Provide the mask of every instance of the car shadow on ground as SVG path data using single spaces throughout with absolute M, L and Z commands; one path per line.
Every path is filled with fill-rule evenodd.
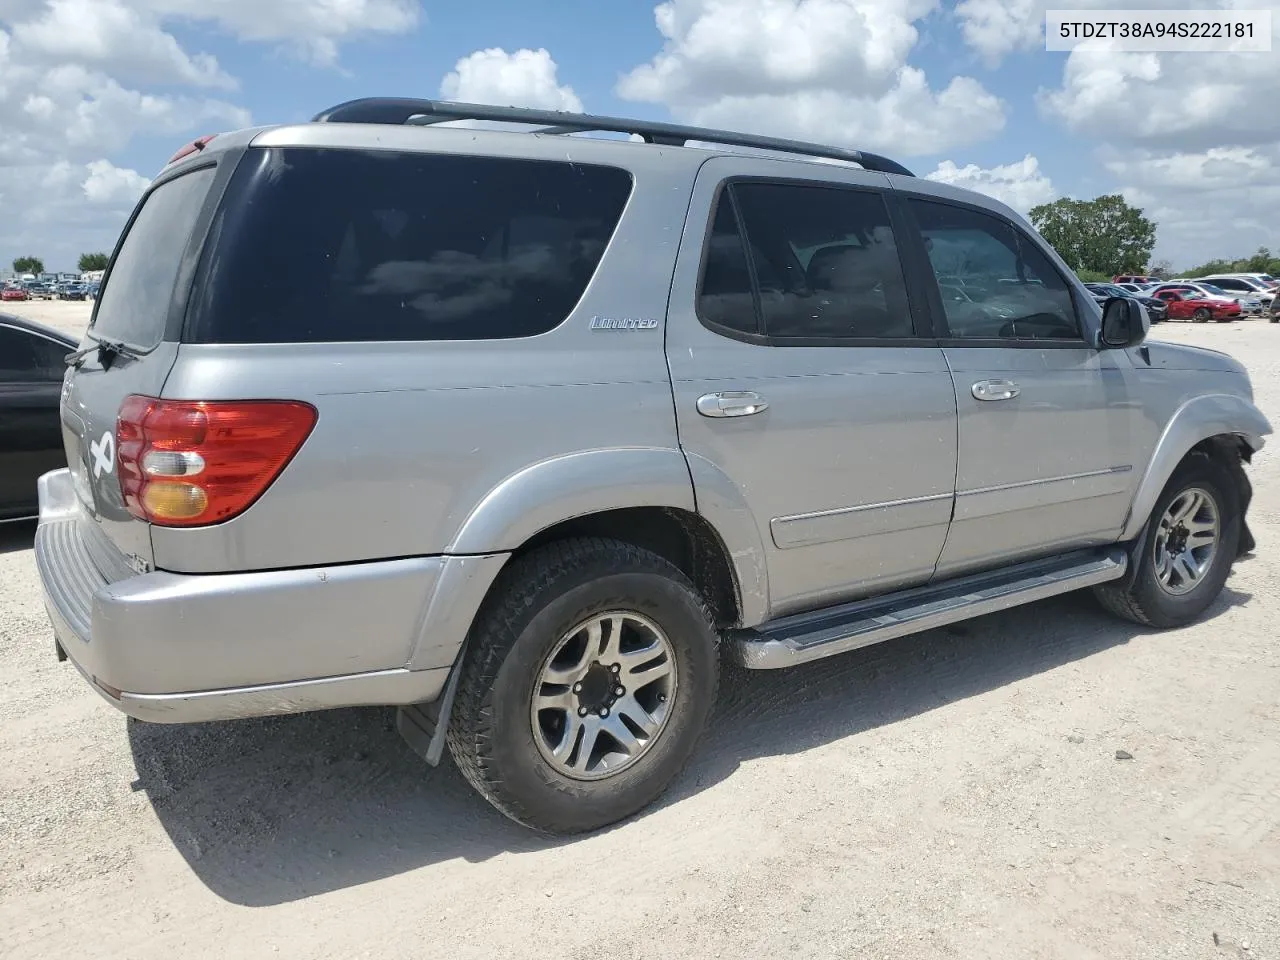
M 199 879 L 220 897 L 241 905 L 264 906 L 297 900 L 456 858 L 479 862 L 499 854 L 535 851 L 576 841 L 536 835 L 503 818 L 471 790 L 448 758 L 434 770 L 417 758 L 394 732 L 394 710 L 370 707 L 277 718 L 182 726 L 127 723 L 138 778 L 133 788 L 146 791 L 164 828 Z M 1077 593 L 782 671 L 728 669 L 715 716 L 695 758 L 660 803 L 667 806 L 732 776 L 741 763 L 756 757 L 794 753 L 908 718 L 1089 656 L 1150 631 L 1106 616 L 1086 594 Z M 1252 596 L 1227 587 L 1207 617 L 1248 602 Z
M 36 520 L 20 520 L 0 523 L 0 554 L 32 549 L 36 527 Z

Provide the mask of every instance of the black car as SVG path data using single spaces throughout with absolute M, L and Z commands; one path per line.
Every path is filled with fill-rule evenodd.
M 1115 284 L 1101 283 L 1086 283 L 1085 286 L 1100 305 L 1112 297 L 1123 297 L 1136 300 L 1145 307 L 1153 324 L 1167 320 L 1168 312 L 1167 303 L 1157 298 L 1144 296 L 1128 290 Z
M 76 342 L 63 333 L 10 315 L 0 314 L 0 522 L 34 517 L 38 512 L 37 479 L 43 473 L 66 466 L 59 415 L 59 405 L 66 355 L 76 349 Z

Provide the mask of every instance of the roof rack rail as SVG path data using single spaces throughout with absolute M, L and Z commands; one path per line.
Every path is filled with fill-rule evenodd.
M 815 143 L 673 124 L 558 111 L 406 98 L 361 98 L 330 107 L 313 117 L 313 122 L 329 122 L 426 125 L 459 120 L 476 120 L 528 124 L 541 128 L 532 132 L 556 134 L 602 131 L 636 134 L 648 143 L 681 146 L 693 141 L 739 146 L 856 163 L 868 170 L 913 177 L 911 171 L 891 159 L 871 153 Z

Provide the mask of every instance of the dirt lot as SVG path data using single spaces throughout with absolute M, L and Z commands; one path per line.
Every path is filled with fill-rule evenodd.
M 1184 630 L 1159 634 L 1116 623 L 1082 597 L 1069 597 L 874 648 L 783 674 L 733 677 L 697 759 L 658 808 L 614 829 L 568 843 L 535 838 L 490 811 L 449 765 L 429 770 L 393 734 L 389 710 L 361 710 L 184 728 L 128 723 L 87 689 L 73 669 L 55 662 L 32 562 L 29 525 L 0 535 L 0 865 L 0 955 L 12 958 L 107 957 L 505 958 L 800 957 L 1280 957 L 1280 598 L 1280 458 L 1269 449 L 1253 465 L 1256 556 L 1240 563 L 1208 619 Z M 1225 326 L 1162 325 L 1154 336 L 1223 347 L 1249 364 L 1263 410 L 1280 422 L 1280 326 L 1252 320 Z M 21 310 L 72 324 L 78 304 L 35 304 Z

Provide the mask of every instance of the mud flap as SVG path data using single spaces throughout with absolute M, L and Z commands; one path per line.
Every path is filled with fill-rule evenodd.
M 437 766 L 443 754 L 451 709 L 462 670 L 462 655 L 460 652 L 442 694 L 435 701 L 402 706 L 397 709 L 397 730 L 413 751 L 432 766 Z

